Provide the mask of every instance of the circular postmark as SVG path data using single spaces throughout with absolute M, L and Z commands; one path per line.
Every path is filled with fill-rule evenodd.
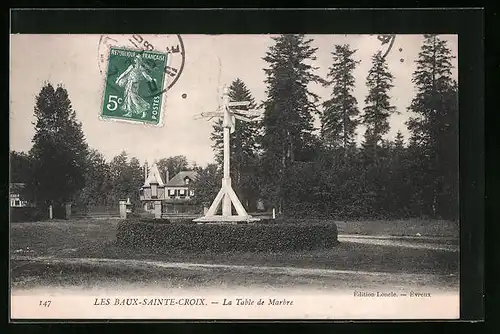
M 381 35 L 376 35 L 377 39 L 380 43 L 379 50 L 378 50 L 382 55 L 383 59 L 384 58 L 388 55 L 392 48 L 394 44 L 396 38 L 396 34 L 379 34 Z
M 161 126 L 166 106 L 165 94 L 178 80 L 183 72 L 185 61 L 185 51 L 183 41 L 180 35 L 134 35 L 102 35 L 99 40 L 98 51 L 98 62 L 99 70 L 103 78 L 102 105 L 100 117 L 102 119 L 141 123 Z
M 163 70 L 166 74 L 166 85 L 165 90 L 169 89 L 176 84 L 184 69 L 185 61 L 185 47 L 181 36 L 177 34 L 161 35 L 150 35 L 132 34 L 130 35 L 101 35 L 98 47 L 98 60 L 99 70 L 102 75 L 106 74 L 107 63 L 111 47 L 120 47 L 139 50 L 160 52 L 168 55 L 167 63 Z

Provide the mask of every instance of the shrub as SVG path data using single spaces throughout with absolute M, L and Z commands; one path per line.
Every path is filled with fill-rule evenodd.
M 119 246 L 146 250 L 161 251 L 178 250 L 195 252 L 202 251 L 212 251 L 216 252 L 231 251 L 246 251 L 250 252 L 267 251 L 293 251 L 331 248 L 337 244 L 337 226 L 333 223 L 293 222 L 273 221 L 239 224 L 200 224 L 184 221 L 165 221 L 161 222 L 153 221 L 136 221 L 128 220 L 119 223 L 117 231 L 117 242 Z
M 44 214 L 40 208 L 34 207 L 11 207 L 10 210 L 10 222 L 30 222 L 42 220 L 48 218 L 48 212 Z

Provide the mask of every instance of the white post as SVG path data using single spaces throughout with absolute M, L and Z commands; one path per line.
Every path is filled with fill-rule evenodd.
M 72 204 L 70 203 L 66 203 L 65 206 L 66 215 L 66 219 L 71 219 L 72 209 L 71 211 Z
M 224 110 L 223 125 L 223 142 L 224 146 L 223 157 L 224 161 L 223 172 L 223 176 L 222 187 L 227 189 L 231 188 L 230 168 L 230 131 L 231 123 L 230 125 L 229 103 L 229 99 L 228 90 L 227 86 L 224 86 L 223 93 L 223 106 Z M 222 213 L 223 216 L 231 216 L 231 200 L 226 191 L 223 198 Z
M 273 208 L 272 213 L 272 218 L 275 219 L 276 219 L 275 208 Z
M 162 205 L 161 201 L 155 201 L 154 204 L 154 218 L 157 219 L 161 219 L 162 213 Z
M 194 221 L 256 221 L 260 219 L 253 218 L 248 214 L 238 198 L 231 185 L 230 164 L 230 134 L 234 129 L 235 117 L 244 121 L 252 121 L 242 116 L 233 115 L 230 107 L 240 105 L 247 105 L 249 101 L 235 102 L 229 102 L 229 89 L 224 85 L 222 102 L 223 130 L 223 175 L 221 188 L 211 205 L 205 213 L 204 217 L 195 219 Z M 222 205 L 222 215 L 217 215 L 218 207 Z M 237 216 L 232 216 L 232 205 L 236 209 Z M 222 113 L 218 112 L 210 113 L 220 117 Z
M 53 219 L 53 209 L 52 205 L 49 205 L 49 219 Z
M 120 218 L 122 219 L 126 219 L 127 218 L 126 205 L 126 201 L 124 200 L 120 200 L 119 203 Z

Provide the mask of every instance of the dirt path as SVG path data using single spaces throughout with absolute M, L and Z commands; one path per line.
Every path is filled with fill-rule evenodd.
M 453 238 L 431 237 L 425 237 L 421 238 L 417 237 L 404 237 L 382 236 L 372 236 L 350 235 L 344 235 L 338 235 L 338 240 L 341 242 L 350 242 L 355 243 L 376 245 L 385 246 L 403 247 L 407 248 L 420 249 L 439 250 L 453 252 L 458 252 L 459 248 L 458 241 Z
M 124 259 L 88 258 L 65 258 L 47 257 L 13 256 L 13 270 L 24 269 L 20 267 L 38 265 L 44 267 L 54 267 L 58 269 L 52 275 L 62 274 L 67 276 L 69 271 L 81 273 L 91 266 L 96 273 L 106 276 L 110 273 L 115 273 L 123 284 L 134 283 L 141 280 L 142 275 L 155 279 L 148 280 L 148 284 L 167 284 L 171 286 L 188 284 L 185 280 L 188 276 L 194 286 L 214 286 L 226 281 L 228 285 L 243 286 L 307 286 L 313 288 L 329 288 L 336 287 L 347 288 L 374 287 L 378 288 L 385 287 L 406 289 L 420 287 L 442 290 L 455 290 L 458 286 L 458 278 L 447 275 L 392 273 L 383 272 L 291 267 L 277 266 L 266 266 L 211 264 Z M 106 280 L 98 280 L 88 279 L 92 285 L 98 285 L 106 284 Z M 133 273 L 133 278 L 127 273 Z
M 11 260 L 18 261 L 23 260 L 33 262 L 56 263 L 76 264 L 103 265 L 111 264 L 138 267 L 150 267 L 174 269 L 208 270 L 213 269 L 224 269 L 245 272 L 258 273 L 281 274 L 293 276 L 310 275 L 330 277 L 340 274 L 351 274 L 383 277 L 404 276 L 414 278 L 417 280 L 430 275 L 412 274 L 390 273 L 367 271 L 341 270 L 333 269 L 303 268 L 291 267 L 269 266 L 236 265 L 220 264 L 191 263 L 173 262 L 151 261 L 146 260 L 124 259 L 88 258 L 57 258 L 49 256 L 45 257 L 13 256 Z M 434 275 L 438 277 L 444 275 Z

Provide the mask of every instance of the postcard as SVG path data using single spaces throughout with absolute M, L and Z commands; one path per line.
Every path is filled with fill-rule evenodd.
M 10 34 L 10 313 L 12 320 L 89 319 L 105 320 L 186 319 L 288 319 L 301 320 L 460 319 L 458 154 L 458 35 L 416 35 L 270 34 L 253 35 L 127 34 Z

